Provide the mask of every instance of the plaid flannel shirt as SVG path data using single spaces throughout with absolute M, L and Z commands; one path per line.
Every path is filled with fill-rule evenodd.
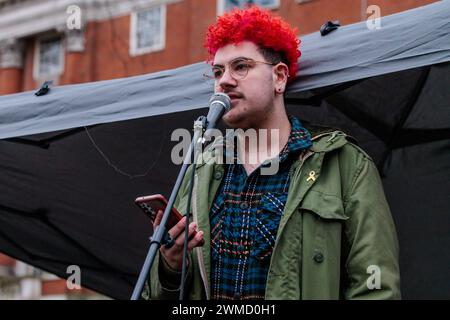
M 310 133 L 303 127 L 298 119 L 290 116 L 291 132 L 287 143 L 279 154 L 279 169 L 275 175 L 261 175 L 261 165 L 248 176 L 242 164 L 236 163 L 225 165 L 224 177 L 217 193 L 210 212 L 211 236 L 211 289 L 212 299 L 264 299 L 267 275 L 271 256 L 281 216 L 286 202 L 290 180 L 290 167 L 301 151 L 308 148 L 312 145 Z

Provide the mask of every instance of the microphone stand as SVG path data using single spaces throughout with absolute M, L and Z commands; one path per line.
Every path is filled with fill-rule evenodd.
M 187 235 L 188 231 L 190 208 L 193 185 L 193 180 L 195 173 L 195 164 L 197 153 L 195 152 L 198 148 L 198 145 L 201 140 L 204 131 L 207 126 L 207 121 L 205 116 L 200 116 L 194 123 L 194 135 L 186 156 L 184 160 L 166 207 L 160 224 L 154 231 L 154 232 L 150 239 L 150 246 L 138 279 L 132 294 L 131 300 L 138 300 L 141 295 L 147 278 L 151 269 L 157 253 L 161 246 L 172 241 L 168 232 L 166 225 L 169 219 L 170 214 L 187 169 L 189 165 L 192 154 L 194 154 L 193 168 L 191 177 L 189 195 L 186 216 L 186 222 L 185 235 Z M 183 298 L 184 290 L 184 284 L 186 269 L 187 245 L 187 236 L 185 242 L 185 246 L 183 256 L 183 262 L 181 283 L 180 300 Z
M 182 272 L 181 279 L 179 299 L 180 301 L 184 300 L 184 294 L 186 275 L 188 266 L 186 265 L 188 252 L 188 241 L 190 214 L 191 208 L 192 194 L 194 183 L 196 167 L 197 151 L 199 145 L 202 145 L 203 132 L 207 126 L 208 122 L 206 117 L 201 116 L 194 123 L 194 137 L 190 147 L 193 147 L 193 163 L 191 175 L 189 183 L 189 192 L 185 217 L 186 217 L 185 224 L 185 238 L 183 252 Z M 190 159 L 190 153 L 188 150 L 188 156 L 184 159 Z

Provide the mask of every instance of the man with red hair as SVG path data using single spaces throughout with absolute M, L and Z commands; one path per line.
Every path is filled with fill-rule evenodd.
M 249 159 L 251 155 L 258 155 L 256 163 L 247 161 L 222 164 L 214 160 L 217 145 L 228 143 L 227 139 L 216 141 L 203 154 L 205 162 L 197 165 L 192 204 L 193 221 L 189 227 L 188 249 L 190 253 L 188 261 L 189 268 L 186 281 L 187 299 L 394 299 L 400 297 L 399 282 L 398 249 L 395 228 L 376 168 L 368 155 L 352 143 L 345 133 L 333 129 L 314 127 L 305 128 L 299 119 L 287 115 L 284 103 L 284 93 L 289 82 L 296 76 L 300 42 L 288 24 L 258 7 L 251 7 L 245 10 L 237 9 L 218 18 L 217 23 L 209 27 L 205 44 L 212 58 L 212 77 L 215 81 L 215 91 L 227 94 L 231 99 L 232 108 L 223 117 L 224 123 L 230 128 L 278 133 L 266 135 L 269 154 L 260 155 L 260 144 L 234 148 L 234 159 Z M 184 219 L 168 231 L 175 243 L 170 247 L 162 247 L 154 264 L 143 297 L 153 299 L 178 299 L 184 237 Z M 180 212 L 185 212 L 189 193 L 188 179 L 184 180 L 175 204 Z M 275 174 L 264 174 L 263 170 L 275 162 L 279 165 Z M 161 219 L 161 211 L 155 221 L 155 227 Z M 190 178 L 192 165 L 185 176 Z

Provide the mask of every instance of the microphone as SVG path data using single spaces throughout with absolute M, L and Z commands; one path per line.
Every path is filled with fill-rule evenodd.
M 227 94 L 221 93 L 214 93 L 210 99 L 209 104 L 209 111 L 207 117 L 207 125 L 206 130 L 215 128 L 218 122 L 222 117 L 224 113 L 231 109 L 231 100 Z

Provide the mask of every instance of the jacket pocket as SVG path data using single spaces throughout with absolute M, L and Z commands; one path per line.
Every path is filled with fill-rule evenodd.
M 330 195 L 314 190 L 310 190 L 305 196 L 303 200 L 300 204 L 299 208 L 313 213 L 318 216 L 318 218 L 329 220 L 346 220 L 349 218 L 345 215 L 342 201 L 343 200 L 336 196 Z
M 311 271 L 307 266 L 314 266 L 323 270 L 328 270 L 321 275 L 323 277 L 330 274 L 336 275 L 336 280 L 330 279 L 331 282 L 335 282 L 338 287 L 341 253 L 341 236 L 344 223 L 348 218 L 345 214 L 342 201 L 339 197 L 322 193 L 314 190 L 310 190 L 305 197 L 299 207 L 299 211 L 303 214 L 302 241 L 304 264 L 302 266 L 308 270 L 304 270 L 307 274 L 319 271 Z
M 270 258 L 274 246 L 277 233 L 281 217 L 283 213 L 287 197 L 287 193 L 265 193 L 261 198 L 259 206 L 255 216 L 255 226 L 254 233 L 252 236 L 252 244 L 251 255 L 255 260 L 264 261 Z

